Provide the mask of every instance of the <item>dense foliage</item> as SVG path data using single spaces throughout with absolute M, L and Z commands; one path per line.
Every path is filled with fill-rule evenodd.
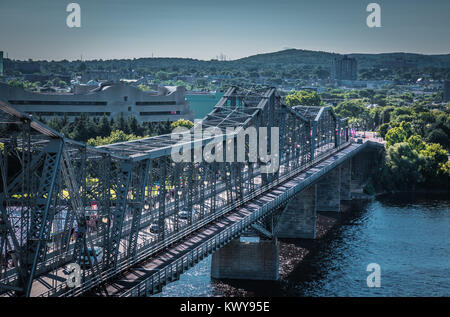
M 132 116 L 125 119 L 121 113 L 116 119 L 108 119 L 105 115 L 100 118 L 95 117 L 91 118 L 84 114 L 77 118 L 71 123 L 66 116 L 59 118 L 55 116 L 48 122 L 48 126 L 76 141 L 88 142 L 91 145 L 97 146 L 102 145 L 133 140 L 146 137 L 170 133 L 174 127 L 181 125 L 181 126 L 192 127 L 193 123 L 191 121 L 182 119 L 174 122 L 167 121 L 165 122 L 146 122 L 140 125 L 136 118 Z M 46 124 L 45 119 L 39 117 L 39 120 Z
M 442 104 L 440 94 L 416 95 L 409 92 L 390 90 L 378 90 L 366 89 L 349 91 L 334 89 L 329 89 L 320 94 L 303 91 L 298 91 L 285 97 L 287 105 L 299 105 L 320 106 L 324 104 L 324 100 L 335 103 L 334 111 L 341 117 L 348 117 L 350 125 L 359 129 L 376 131 L 386 142 L 386 159 L 381 171 L 374 174 L 372 181 L 368 186 L 374 189 L 384 191 L 426 189 L 449 189 L 450 171 L 449 151 L 450 147 L 450 120 L 449 105 Z

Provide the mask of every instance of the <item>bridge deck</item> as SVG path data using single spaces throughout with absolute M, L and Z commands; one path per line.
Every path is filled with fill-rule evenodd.
M 292 178 L 250 201 L 221 218 L 206 226 L 200 229 L 193 234 L 164 251 L 146 260 L 142 263 L 132 268 L 113 281 L 106 284 L 106 289 L 109 296 L 122 296 L 124 292 L 136 286 L 140 283 L 150 278 L 160 270 L 188 253 L 192 250 L 203 244 L 232 225 L 242 220 L 258 210 L 264 205 L 268 204 L 289 189 L 296 186 L 301 190 L 317 180 L 326 173 L 337 166 L 350 157 L 354 155 L 362 149 L 366 143 L 362 144 L 353 144 L 316 164 Z

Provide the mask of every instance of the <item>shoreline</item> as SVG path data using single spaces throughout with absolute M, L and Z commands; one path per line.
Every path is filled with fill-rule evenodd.
M 444 189 L 440 190 L 436 189 L 421 189 L 417 190 L 405 190 L 391 191 L 387 191 L 379 192 L 369 196 L 375 197 L 379 197 L 384 195 L 405 194 L 437 194 L 435 195 L 444 194 L 450 194 L 450 189 Z

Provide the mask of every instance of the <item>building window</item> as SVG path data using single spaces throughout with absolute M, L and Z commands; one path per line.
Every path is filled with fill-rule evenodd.
M 181 112 L 179 111 L 157 111 L 153 112 L 140 112 L 140 115 L 143 116 L 161 115 L 180 115 Z
M 146 101 L 142 102 L 136 102 L 135 104 L 139 106 L 146 106 L 153 105 L 157 106 L 164 105 L 176 105 L 176 101 Z
M 128 111 L 130 112 L 132 110 L 131 107 L 128 107 Z
M 128 96 L 124 96 L 124 101 L 128 101 Z
M 68 106 L 77 105 L 85 105 L 106 106 L 108 102 L 100 101 L 55 101 L 29 100 L 8 100 L 9 103 L 15 105 L 70 105 Z

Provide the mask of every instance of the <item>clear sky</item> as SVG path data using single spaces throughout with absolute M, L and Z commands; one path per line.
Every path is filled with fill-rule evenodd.
M 8 53 L 8 58 L 23 59 L 73 60 L 78 59 L 101 59 L 154 57 L 186 57 L 202 59 L 211 59 L 222 53 L 232 59 L 290 48 L 346 53 L 408 52 L 430 54 L 450 54 L 450 0 L 442 0 L 242 0 L 71 0 L 0 0 L 0 49 Z M 366 24 L 366 7 L 371 1 L 381 5 L 381 28 L 369 28 Z M 68 28 L 66 24 L 67 13 L 66 8 L 70 2 L 77 2 L 81 7 L 81 28 Z

